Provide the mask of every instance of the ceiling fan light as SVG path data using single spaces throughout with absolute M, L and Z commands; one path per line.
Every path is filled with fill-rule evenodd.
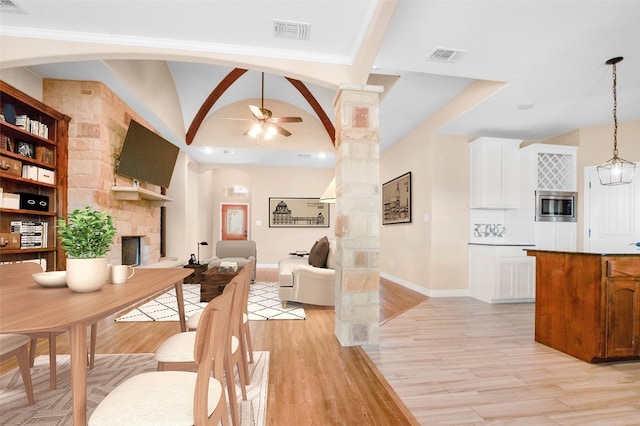
M 268 126 L 266 131 L 265 134 L 265 138 L 267 139 L 271 139 L 276 133 L 276 128 L 273 126 Z
M 256 138 L 261 132 L 261 127 L 259 124 L 255 124 L 250 130 L 248 133 L 251 137 Z

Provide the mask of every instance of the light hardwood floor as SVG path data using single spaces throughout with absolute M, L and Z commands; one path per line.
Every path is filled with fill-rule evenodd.
M 382 325 L 380 332 L 380 346 L 364 348 L 421 425 L 640 425 L 640 362 L 590 364 L 534 342 L 534 304 L 489 304 L 470 298 L 431 298 Z
M 589 364 L 535 343 L 533 339 L 533 304 L 509 304 L 491 305 L 468 298 L 430 299 L 382 279 L 381 284 L 381 322 L 379 347 L 342 348 L 334 335 L 334 309 L 306 305 L 307 321 L 251 321 L 254 350 L 269 350 L 271 355 L 267 417 L 267 425 L 506 425 L 518 424 L 539 425 L 640 425 L 640 362 L 605 364 Z M 163 339 L 179 331 L 176 323 L 116 323 L 109 318 L 99 323 L 98 353 L 154 352 Z M 278 271 L 260 269 L 257 281 L 275 281 Z M 64 334 L 58 341 L 58 353 L 68 353 L 68 340 Z M 38 346 L 38 353 L 46 354 L 46 345 L 43 340 Z M 5 362 L 0 367 L 0 373 L 16 366 Z

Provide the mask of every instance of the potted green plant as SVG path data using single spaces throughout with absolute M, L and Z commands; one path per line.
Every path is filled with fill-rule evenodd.
M 72 291 L 81 292 L 87 292 L 99 290 L 107 279 L 107 252 L 116 232 L 112 217 L 105 212 L 101 212 L 88 207 L 82 209 L 76 209 L 65 219 L 58 220 L 58 233 L 63 248 L 67 253 L 67 284 Z

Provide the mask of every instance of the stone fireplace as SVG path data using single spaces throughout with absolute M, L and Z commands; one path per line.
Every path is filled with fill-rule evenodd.
M 45 103 L 71 117 L 69 129 L 68 208 L 71 211 L 89 206 L 107 212 L 113 217 L 117 232 L 108 255 L 108 262 L 114 264 L 134 264 L 136 261 L 130 259 L 130 246 L 136 246 L 135 242 L 128 241 L 132 237 L 138 240 L 136 260 L 138 264 L 143 265 L 158 262 L 161 256 L 161 207 L 147 200 L 117 200 L 111 189 L 114 186 L 133 186 L 132 180 L 115 174 L 115 163 L 120 154 L 130 120 L 133 119 L 151 128 L 138 114 L 113 93 L 107 86 L 99 82 L 44 79 L 43 84 L 43 99 Z M 160 188 L 155 185 L 139 185 L 153 192 L 160 192 Z

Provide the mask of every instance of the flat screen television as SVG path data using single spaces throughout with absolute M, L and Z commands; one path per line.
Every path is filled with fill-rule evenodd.
M 116 166 L 116 173 L 139 181 L 156 185 L 165 188 L 169 187 L 179 150 L 178 147 L 135 121 L 131 119 L 125 138 L 121 154 Z

